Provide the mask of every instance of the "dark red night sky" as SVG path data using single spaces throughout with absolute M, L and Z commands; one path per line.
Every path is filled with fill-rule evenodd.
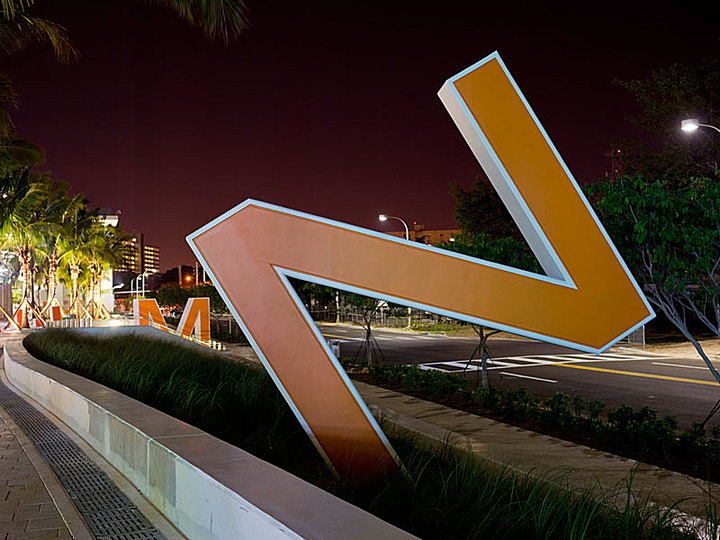
M 717 13 L 682 13 L 682 5 L 662 12 L 658 5 L 624 6 L 523 7 L 515 2 L 442 2 L 425 9 L 417 2 L 333 2 L 249 1 L 252 28 L 230 46 L 207 42 L 201 34 L 162 9 L 126 0 L 45 2 L 37 2 L 35 13 L 65 24 L 84 57 L 71 66 L 56 63 L 47 47 L 37 47 L 4 61 L 0 70 L 12 75 L 22 99 L 22 109 L 15 117 L 20 134 L 44 147 L 48 158 L 42 169 L 87 195 L 93 205 L 122 210 L 121 227 L 143 231 L 148 243 L 160 245 L 163 268 L 194 261 L 183 237 L 248 197 L 255 198 L 378 230 L 377 214 L 384 211 L 433 228 L 453 228 L 453 201 L 447 193 L 450 181 L 469 187 L 480 169 L 436 95 L 444 80 L 497 49 L 576 178 L 584 182 L 602 177 L 608 168 L 609 140 L 638 134 L 624 119 L 634 111 L 632 99 L 611 80 L 645 78 L 651 70 L 676 62 L 693 63 L 718 54 Z

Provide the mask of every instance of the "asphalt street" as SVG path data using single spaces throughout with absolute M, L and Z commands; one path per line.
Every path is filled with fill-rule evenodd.
M 720 386 L 714 380 L 700 357 L 678 357 L 646 352 L 639 348 L 617 346 L 600 355 L 582 353 L 563 347 L 525 339 L 491 339 L 487 343 L 492 358 L 489 364 L 489 380 L 492 385 L 516 389 L 522 387 L 541 397 L 547 397 L 559 391 L 572 395 L 581 394 L 587 399 L 600 398 L 611 408 L 625 403 L 637 408 L 647 405 L 664 414 L 673 414 L 685 428 L 693 421 L 702 421 L 720 397 Z M 461 375 L 469 379 L 472 384 L 479 383 L 479 360 L 470 358 L 478 343 L 479 339 L 447 336 L 435 334 L 403 332 L 374 329 L 373 334 L 383 354 L 385 363 L 400 364 L 419 364 L 422 369 L 436 369 Z M 364 332 L 360 327 L 321 324 L 320 329 L 327 340 L 340 342 L 341 355 L 353 357 L 362 344 Z M 720 412 L 708 424 L 720 424 Z

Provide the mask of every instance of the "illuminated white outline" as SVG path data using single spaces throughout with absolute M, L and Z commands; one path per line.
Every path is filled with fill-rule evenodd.
M 459 94 L 453 83 L 491 60 L 497 60 L 556 158 L 641 299 L 649 312 L 647 317 L 600 348 L 595 348 L 482 319 L 388 295 L 277 266 L 273 267 L 334 367 L 360 406 L 363 412 L 393 457 L 397 460 L 397 456 L 377 423 L 287 279 L 291 277 L 402 305 L 501 330 L 546 342 L 596 354 L 602 352 L 655 317 L 654 312 L 575 180 L 498 54 L 495 52 L 446 81 L 439 93 L 440 98 L 507 207 L 547 275 L 536 274 L 519 269 L 410 241 L 371 230 L 252 199 L 247 199 L 186 237 L 189 246 L 210 277 L 216 288 L 245 334 L 254 350 L 310 438 L 331 469 L 335 470 L 327 455 L 288 393 L 225 291 L 195 244 L 194 239 L 249 206 L 254 206 L 320 223 L 450 257 L 556 285 L 576 289 L 575 284 L 490 144 Z
M 203 300 L 207 300 L 208 304 L 208 321 L 207 319 L 208 327 L 208 333 L 211 334 L 211 327 L 209 317 L 209 309 L 210 301 L 209 297 L 189 297 L 187 300 L 180 319 L 177 326 L 178 329 L 183 329 L 186 323 L 193 305 L 196 301 Z M 200 341 L 204 341 L 200 338 L 201 332 L 201 326 L 202 324 L 200 316 L 203 310 L 199 309 L 192 327 L 187 336 L 193 336 Z

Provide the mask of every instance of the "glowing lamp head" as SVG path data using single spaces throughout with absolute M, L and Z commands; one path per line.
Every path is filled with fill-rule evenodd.
M 698 119 L 686 119 L 681 121 L 681 130 L 685 132 L 692 132 L 696 131 L 699 127 L 699 123 Z
M 387 221 L 388 217 L 386 214 L 379 214 L 378 218 L 379 220 L 379 221 L 383 222 Z
M 192 280 L 192 276 L 188 275 L 185 276 L 185 281 L 188 282 L 190 282 Z

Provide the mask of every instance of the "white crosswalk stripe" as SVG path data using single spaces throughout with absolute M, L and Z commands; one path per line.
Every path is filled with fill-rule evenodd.
M 544 365 L 578 363 L 617 362 L 623 362 L 641 360 L 656 360 L 660 356 L 652 353 L 639 352 L 634 354 L 624 353 L 607 352 L 599 354 L 592 354 L 580 353 L 561 355 L 535 355 L 494 358 L 488 359 L 488 370 L 495 370 L 512 368 L 533 367 Z M 470 361 L 466 360 L 455 360 L 420 364 L 420 370 L 437 370 L 449 372 L 473 372 L 481 370 L 481 359 L 475 358 Z

